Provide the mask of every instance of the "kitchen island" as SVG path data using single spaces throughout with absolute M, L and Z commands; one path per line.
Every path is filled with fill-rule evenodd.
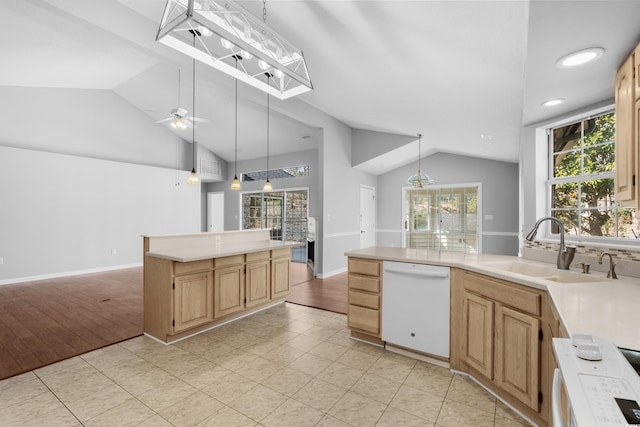
M 383 345 L 381 319 L 385 314 L 381 309 L 385 290 L 394 283 L 383 283 L 383 261 L 391 261 L 451 267 L 450 332 L 450 369 L 468 374 L 535 423 L 546 426 L 550 421 L 552 375 L 556 366 L 551 343 L 553 337 L 570 336 L 577 333 L 586 333 L 603 338 L 625 348 L 640 349 L 640 335 L 636 332 L 640 326 L 640 319 L 630 315 L 640 299 L 640 284 L 636 278 L 621 277 L 617 280 L 606 279 L 604 273 L 584 274 L 574 271 L 559 271 L 555 265 L 506 256 L 445 253 L 419 249 L 373 247 L 344 253 L 349 259 L 349 325 L 352 337 Z
M 291 249 L 301 243 L 270 240 L 269 230 L 246 230 L 216 233 L 201 233 L 178 235 L 143 236 L 144 260 L 144 334 L 164 343 L 171 343 L 235 319 L 283 302 L 290 289 L 290 273 Z

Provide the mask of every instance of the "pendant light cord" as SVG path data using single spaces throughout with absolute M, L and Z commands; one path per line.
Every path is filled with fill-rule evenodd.
M 237 157 L 238 135 L 238 81 L 239 80 L 235 79 L 235 158 L 234 177 L 237 178 Z M 238 65 L 238 57 L 239 56 L 235 55 L 235 65 L 237 71 Z
M 421 139 L 422 135 L 421 134 L 417 134 L 417 135 L 419 138 L 419 169 L 418 169 L 421 174 Z
M 195 68 L 196 64 L 195 57 L 192 62 L 193 66 L 193 79 L 192 86 L 193 84 L 192 111 L 192 132 L 193 154 L 193 171 L 195 171 L 196 162 L 195 129 L 195 121 L 196 113 L 195 108 L 196 84 L 195 82 L 196 72 Z M 193 46 L 195 49 L 196 43 L 196 33 L 194 30 L 193 37 Z
M 269 127 L 270 121 L 270 96 L 268 92 L 267 95 L 267 181 L 269 181 L 270 174 L 269 167 L 269 145 L 270 125 Z M 269 73 L 266 73 L 267 77 L 267 85 L 269 84 L 269 80 L 270 76 Z

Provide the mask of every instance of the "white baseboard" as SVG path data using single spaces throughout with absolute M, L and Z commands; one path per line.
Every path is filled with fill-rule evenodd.
M 327 273 L 319 274 L 316 277 L 320 279 L 324 279 L 343 273 L 347 271 L 347 269 L 345 266 L 344 268 L 332 271 Z
M 0 285 L 14 284 L 26 282 L 50 279 L 71 276 L 95 273 L 118 270 L 137 267 L 141 267 L 143 263 L 136 263 L 130 264 L 96 268 L 76 271 L 64 272 L 41 275 L 9 279 L 0 280 Z

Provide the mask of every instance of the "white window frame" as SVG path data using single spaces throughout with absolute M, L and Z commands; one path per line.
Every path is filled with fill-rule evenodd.
M 537 127 L 536 138 L 536 158 L 541 159 L 538 155 L 542 149 L 546 160 L 545 176 L 538 172 L 537 181 L 536 205 L 540 207 L 544 206 L 544 215 L 538 214 L 538 218 L 542 216 L 550 216 L 552 207 L 551 192 L 553 169 L 553 151 L 550 146 L 549 130 L 566 125 L 615 111 L 615 107 L 612 103 L 604 106 L 577 114 L 552 122 Z M 587 246 L 600 247 L 604 244 L 611 248 L 619 247 L 623 249 L 631 247 L 637 249 L 640 241 L 633 239 L 616 237 L 594 236 L 577 236 L 571 235 L 566 238 L 573 244 L 578 243 Z M 551 233 L 551 224 L 547 221 L 539 228 L 537 240 L 559 242 L 559 235 Z M 595 174 L 590 176 L 603 178 L 605 174 L 610 174 L 615 178 L 615 171 Z M 572 178 L 558 178 L 554 183 L 565 181 L 574 181 Z M 523 230 L 525 235 L 529 230 Z

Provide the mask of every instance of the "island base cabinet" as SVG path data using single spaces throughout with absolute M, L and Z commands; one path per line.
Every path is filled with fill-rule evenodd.
M 271 288 L 272 298 L 278 298 L 287 295 L 290 291 L 290 265 L 291 261 L 289 257 L 285 258 L 276 258 L 271 261 L 271 282 L 272 290 Z
M 213 320 L 213 282 L 211 272 L 205 272 L 180 276 L 176 276 L 174 283 L 174 317 L 172 324 L 174 333 L 207 323 Z
M 216 269 L 214 275 L 214 285 L 215 291 L 214 298 L 215 304 L 214 317 L 219 318 L 239 311 L 244 310 L 244 265 L 228 267 L 220 269 Z
M 245 289 L 246 303 L 246 307 L 252 307 L 270 300 L 270 258 L 269 251 L 265 251 L 254 254 L 247 254 L 247 262 L 245 272 L 246 285 Z

